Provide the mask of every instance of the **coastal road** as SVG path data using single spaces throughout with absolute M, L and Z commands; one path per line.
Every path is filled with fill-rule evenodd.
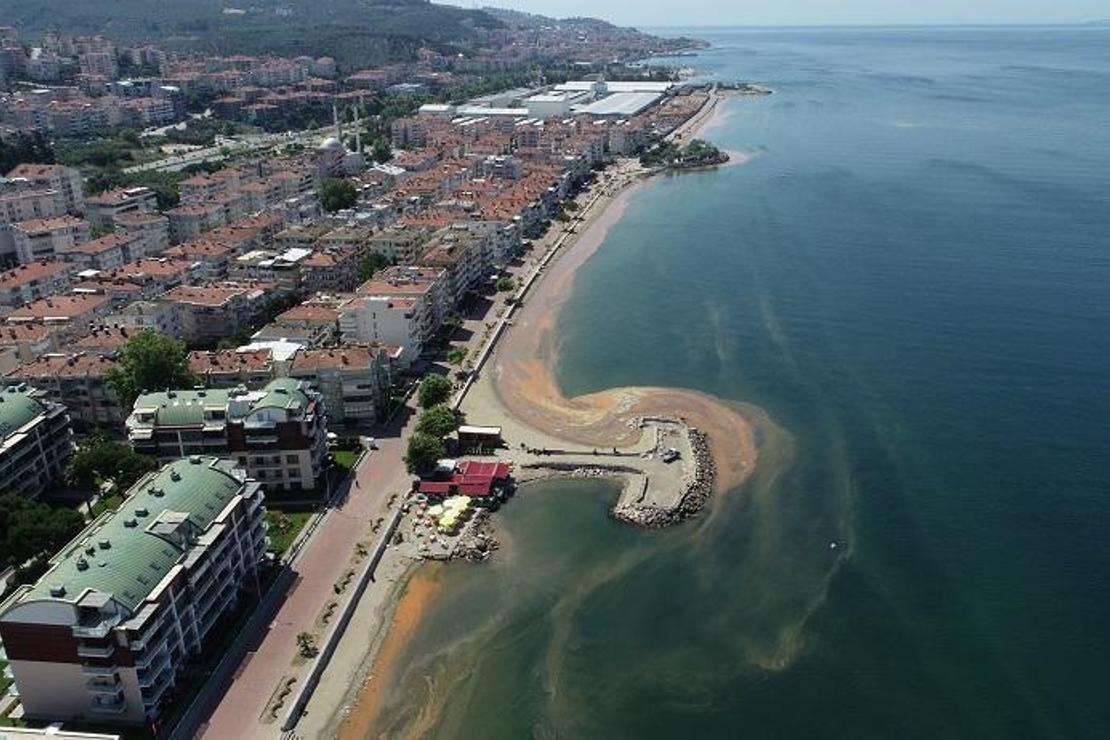
M 296 635 L 303 631 L 312 631 L 324 606 L 336 596 L 332 586 L 346 574 L 357 543 L 371 541 L 370 526 L 378 519 L 385 520 L 390 511 L 389 500 L 393 494 L 406 491 L 411 481 L 402 461 L 403 445 L 416 417 L 405 414 L 378 438 L 378 449 L 365 457 L 357 469 L 346 497 L 327 513 L 292 565 L 295 581 L 283 604 L 258 638 L 254 649 L 242 658 L 224 692 L 200 708 L 193 724 L 199 725 L 198 735 L 212 740 L 274 738 L 280 734 L 279 723 L 261 723 L 261 716 L 282 677 L 304 678 L 309 665 L 293 665 L 297 652 Z

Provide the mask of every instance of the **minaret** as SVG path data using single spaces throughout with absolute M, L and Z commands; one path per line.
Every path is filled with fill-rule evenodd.
M 337 104 L 333 100 L 333 119 L 336 138 L 342 143 L 343 139 L 342 134 L 342 128 L 338 112 Z
M 355 149 L 356 153 L 362 154 L 361 133 L 360 119 L 358 107 L 355 105 L 354 112 L 355 140 Z

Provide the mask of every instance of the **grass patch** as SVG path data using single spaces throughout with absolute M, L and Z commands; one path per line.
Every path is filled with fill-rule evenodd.
M 266 514 L 266 520 L 269 525 L 268 534 L 270 541 L 269 550 L 279 556 L 285 553 L 302 530 L 313 512 L 289 512 L 270 509 Z
M 332 456 L 335 466 L 349 473 L 353 468 L 359 456 L 359 452 L 354 450 L 332 450 Z
M 118 509 L 124 501 L 124 496 L 120 494 L 114 494 L 109 496 L 100 498 L 92 507 L 92 518 L 94 519 L 107 511 L 114 511 Z

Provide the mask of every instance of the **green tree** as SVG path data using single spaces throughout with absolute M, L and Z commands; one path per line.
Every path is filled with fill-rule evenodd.
M 379 137 L 373 144 L 371 156 L 376 163 L 385 163 L 392 159 L 393 155 L 390 140 L 384 137 Z
M 0 496 L 0 563 L 21 565 L 29 560 L 41 558 L 45 555 L 53 554 L 84 528 L 84 518 L 76 510 L 64 508 L 56 508 L 12 495 Z
M 112 480 L 118 491 L 124 491 L 128 489 L 145 474 L 157 468 L 155 459 L 137 453 L 128 445 L 113 441 L 97 434 L 87 439 L 72 456 L 65 471 L 65 480 L 69 485 L 79 489 L 90 490 L 95 488 L 105 481 Z
M 421 383 L 418 392 L 418 400 L 421 407 L 427 409 L 447 401 L 453 388 L 451 382 L 443 376 L 431 374 L 425 377 Z
M 333 212 L 352 207 L 357 200 L 358 194 L 353 183 L 347 180 L 338 178 L 332 178 L 325 181 L 321 186 L 320 197 L 322 207 L 329 212 Z
M 457 419 L 454 411 L 444 404 L 425 409 L 418 419 L 416 426 L 416 432 L 430 435 L 441 439 L 454 432 L 457 427 Z
M 317 652 L 315 637 L 311 633 L 305 632 L 300 632 L 296 637 L 299 653 L 306 658 L 312 658 Z
M 375 273 L 391 264 L 390 259 L 378 251 L 366 251 L 361 254 L 358 261 L 358 276 L 360 281 L 365 281 L 370 279 Z
M 416 431 L 409 439 L 404 460 L 409 474 L 419 475 L 423 474 L 434 468 L 438 460 L 444 457 L 446 450 L 442 440 L 432 435 Z
M 498 279 L 495 285 L 497 291 L 504 292 L 515 290 L 516 285 L 515 280 L 511 277 L 506 276 Z
M 185 344 L 156 331 L 147 329 L 140 332 L 130 339 L 121 349 L 117 365 L 106 373 L 105 380 L 116 392 L 123 407 L 130 410 L 139 394 L 155 390 L 169 388 L 189 388 L 197 384 L 197 377 L 189 370 Z

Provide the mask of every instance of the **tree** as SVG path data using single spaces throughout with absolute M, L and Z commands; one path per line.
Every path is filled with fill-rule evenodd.
M 53 554 L 84 528 L 84 519 L 76 510 L 64 508 L 55 508 L 12 495 L 0 496 L 0 563 L 19 565 L 47 554 Z
M 126 491 L 145 474 L 157 468 L 155 459 L 137 453 L 127 445 L 110 440 L 102 436 L 97 435 L 91 437 L 82 444 L 72 456 L 66 468 L 65 477 L 67 484 L 77 489 L 92 490 L 105 481 L 112 480 L 119 491 Z
M 454 432 L 457 426 L 456 416 L 453 410 L 443 403 L 427 409 L 422 412 L 417 422 L 416 431 L 425 434 L 441 439 Z
M 325 181 L 321 187 L 320 194 L 321 206 L 328 212 L 333 212 L 352 207 L 357 200 L 358 193 L 353 183 L 347 180 L 338 178 L 332 178 Z
M 371 156 L 376 163 L 385 163 L 392 159 L 393 155 L 390 140 L 384 137 L 379 137 L 373 144 Z
M 515 280 L 511 277 L 506 276 L 498 279 L 495 285 L 497 291 L 502 292 L 512 291 L 516 286 Z
M 445 377 L 435 374 L 426 376 L 422 381 L 418 391 L 418 398 L 420 406 L 426 409 L 439 405 L 447 401 L 453 388 L 451 382 Z
M 467 356 L 467 351 L 465 347 L 454 347 L 450 350 L 449 350 L 446 357 L 449 364 L 461 365 Z
M 444 457 L 446 450 L 442 440 L 432 435 L 416 431 L 409 439 L 404 460 L 409 474 L 419 475 L 423 474 L 434 468 L 438 460 Z
M 159 332 L 148 329 L 136 334 L 121 348 L 117 365 L 106 373 L 105 380 L 115 391 L 124 409 L 130 409 L 140 394 L 155 390 L 169 388 L 189 388 L 197 384 L 197 377 L 189 370 L 185 343 L 174 340 Z
M 358 278 L 362 283 L 374 276 L 378 271 L 387 267 L 391 264 L 390 259 L 378 251 L 368 251 L 361 254 L 358 261 Z

